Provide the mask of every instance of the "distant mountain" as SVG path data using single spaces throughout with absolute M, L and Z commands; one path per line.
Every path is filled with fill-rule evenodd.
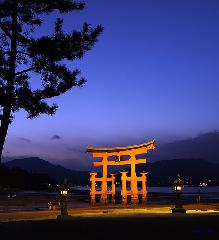
M 136 171 L 139 172 L 144 171 L 148 172 L 148 186 L 171 186 L 174 178 L 179 173 L 181 174 L 186 184 L 193 185 L 197 185 L 201 182 L 206 182 L 212 185 L 219 185 L 219 164 L 209 162 L 205 160 L 199 159 L 176 159 L 172 160 L 168 160 L 158 161 L 153 163 L 141 164 L 136 166 Z M 77 185 L 86 185 L 90 183 L 89 172 L 83 171 L 73 171 L 65 168 L 61 166 L 56 166 L 46 161 L 36 157 L 32 158 L 17 159 L 4 164 L 8 167 L 18 167 L 25 170 L 33 173 L 37 173 L 48 174 L 49 177 L 54 179 L 59 182 L 62 182 L 64 178 L 67 178 L 72 184 Z M 121 179 L 119 173 L 117 176 L 117 180 Z M 130 170 L 130 168 L 128 167 L 125 169 Z M 110 169 L 113 171 L 113 168 Z
M 148 159 L 152 162 L 165 159 L 180 159 L 184 158 L 194 159 L 192 158 L 201 159 L 205 159 L 210 162 L 219 163 L 219 132 L 212 132 L 210 133 L 202 134 L 194 138 L 177 141 L 159 146 L 159 142 L 158 141 L 158 145 L 155 150 L 152 151 L 148 153 Z
M 17 167 L 33 173 L 43 173 L 48 174 L 48 176 L 54 179 L 59 182 L 62 182 L 66 177 L 72 184 L 79 185 L 85 185 L 89 184 L 89 172 L 85 171 L 73 171 L 65 168 L 59 165 L 54 165 L 49 162 L 44 160 L 37 157 L 32 157 L 28 158 L 17 159 L 4 163 L 4 165 L 11 168 Z
M 137 172 L 145 171 L 148 172 L 148 184 L 153 186 L 157 186 L 159 185 L 163 186 L 167 185 L 171 186 L 175 177 L 178 173 L 182 176 L 186 184 L 193 185 L 198 185 L 202 182 L 206 182 L 210 185 L 219 185 L 219 164 L 212 163 L 205 160 L 199 159 L 177 159 L 173 160 L 168 160 L 158 161 L 153 163 L 149 163 L 142 165 L 141 164 L 136 167 Z

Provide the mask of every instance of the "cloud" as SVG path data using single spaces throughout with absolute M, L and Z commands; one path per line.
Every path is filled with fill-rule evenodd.
M 22 138 L 18 138 L 21 140 L 25 142 L 30 143 L 32 141 L 30 139 L 21 137 Z
M 54 140 L 60 140 L 62 138 L 58 135 L 54 135 L 49 139 Z
M 79 149 L 78 149 L 71 147 L 66 147 L 66 150 L 73 152 L 76 152 L 85 153 Z

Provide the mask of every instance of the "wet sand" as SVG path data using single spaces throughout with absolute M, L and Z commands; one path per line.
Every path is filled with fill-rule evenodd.
M 60 202 L 58 195 L 29 195 L 25 196 L 21 195 L 17 195 L 17 197 L 13 198 L 8 198 L 8 196 L 6 195 L 1 195 L 0 198 L 0 213 L 10 211 L 8 212 L 18 211 L 43 210 L 47 210 L 48 208 L 48 202 L 52 202 L 55 207 L 55 209 L 59 209 L 59 200 Z M 82 199 L 77 199 L 74 197 L 70 197 L 68 200 L 68 207 L 71 208 L 90 208 L 89 200 L 82 197 L 80 198 Z M 219 202 L 216 202 L 212 203 L 208 203 L 194 204 L 196 203 L 190 204 L 184 204 L 185 208 L 188 209 L 198 209 L 202 210 L 215 209 L 215 210 L 219 209 Z M 144 207 L 155 208 L 161 206 L 165 206 L 170 208 L 174 207 L 172 203 L 158 203 L 148 202 L 147 204 L 143 205 L 139 204 L 137 207 L 141 208 Z M 115 207 L 121 207 L 121 204 L 118 204 L 114 205 L 109 203 L 105 206 L 114 208 Z M 97 202 L 96 207 L 104 207 L 102 204 L 98 203 Z M 128 205 L 127 207 L 132 207 L 132 205 Z
M 111 205 L 113 204 L 104 205 L 98 204 L 92 207 L 87 203 L 77 202 L 79 201 L 75 201 L 71 204 L 74 204 L 74 208 L 68 207 L 68 211 L 70 216 L 77 217 L 105 217 L 132 216 L 136 214 L 140 215 L 155 214 L 171 214 L 171 209 L 175 206 L 170 204 L 169 205 L 165 204 L 149 204 L 133 206 L 134 205 L 128 205 L 124 207 L 120 205 Z M 38 210 L 10 211 L 0 212 L 0 222 L 14 221 L 33 220 L 31 221 L 37 220 L 41 220 L 56 219 L 57 215 L 60 214 L 59 206 L 54 210 Z M 219 203 L 217 204 L 185 204 L 184 207 L 187 211 L 187 214 L 219 214 Z
M 184 206 L 187 210 L 187 214 L 171 214 L 172 204 L 155 204 L 139 205 L 135 207 L 130 205 L 123 209 L 120 205 L 113 205 L 109 204 L 105 206 L 98 204 L 94 207 L 90 207 L 88 203 L 81 201 L 69 199 L 68 204 L 73 204 L 74 208 L 69 208 L 69 213 L 72 217 L 68 220 L 56 220 L 58 214 L 60 214 L 59 206 L 57 204 L 57 209 L 52 211 L 46 210 L 3 212 L 0 213 L 0 239 L 33 239 L 79 239 L 88 240 L 93 239 L 97 240 L 118 239 L 145 239 L 150 238 L 150 240 L 159 239 L 183 239 L 187 240 L 194 239 L 201 239 L 205 240 L 212 239 L 219 239 L 219 203 L 209 204 L 185 204 Z M 29 207 L 43 205 L 47 206 L 48 200 L 54 200 L 54 197 L 41 197 L 28 197 L 28 204 L 25 198 L 11 199 L 4 208 L 11 207 Z M 7 198 L 0 200 L 2 206 L 7 202 Z M 58 197 L 55 202 L 58 204 Z
M 18 196 L 14 198 L 9 198 L 5 195 L 0 197 L 0 212 L 8 211 L 25 210 L 44 210 L 48 209 L 48 202 L 52 202 L 57 210 L 59 207 L 59 200 L 58 196 L 54 196 L 50 195 L 46 196 Z M 84 202 L 86 201 L 81 201 L 74 199 L 69 199 L 68 201 L 68 205 L 72 208 L 76 207 L 76 208 L 85 206 L 88 207 L 89 203 Z
M 150 240 L 159 239 L 183 239 L 187 240 L 200 239 L 206 240 L 211 239 L 219 239 L 219 203 L 199 204 L 184 204 L 185 209 L 187 209 L 187 214 L 172 214 L 171 211 L 173 204 L 161 204 L 149 203 L 145 205 L 139 205 L 134 207 L 129 205 L 125 208 L 118 204 L 116 205 L 108 204 L 105 206 L 98 204 L 94 207 L 90 207 L 88 202 L 82 200 L 70 199 L 68 201 L 70 220 L 56 220 L 58 214 L 60 214 L 58 196 L 18 196 L 15 198 L 9 198 L 6 196 L 0 197 L 0 211 L 5 211 L 0 213 L 0 238 L 11 239 L 40 239 L 82 239 L 87 240 L 94 239 L 96 240 L 119 239 L 123 240 L 128 239 L 145 239 L 150 238 Z M 47 205 L 50 200 L 56 205 L 56 210 L 49 211 Z M 19 211 L 19 209 L 26 209 L 26 211 Z M 42 208 L 46 210 L 38 210 Z
M 201 239 L 205 240 L 210 239 L 219 239 L 219 214 L 182 214 L 176 215 L 164 213 L 151 214 L 153 213 L 141 214 L 137 213 L 124 215 L 123 214 L 116 216 L 107 212 L 101 216 L 97 214 L 89 217 L 76 216 L 69 220 L 62 221 L 56 220 L 26 221 L 10 222 L 0 223 L 0 229 L 1 237 L 8 239 L 75 239 L 80 240 L 99 239 L 103 240 L 114 239 L 182 239 L 186 240 Z

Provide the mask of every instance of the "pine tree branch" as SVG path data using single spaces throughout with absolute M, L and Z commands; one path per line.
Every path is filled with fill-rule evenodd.
M 29 39 L 20 33 L 17 33 L 18 41 L 24 44 L 30 43 L 31 41 L 31 39 Z
M 48 35 L 36 38 L 32 33 L 36 29 L 32 27 L 41 25 L 41 21 L 40 15 L 44 13 L 48 14 L 56 10 L 62 13 L 67 13 L 76 10 L 82 10 L 84 7 L 84 3 L 79 3 L 73 0 L 60 0 L 50 1 L 46 0 L 38 1 L 11 1 L 9 5 L 5 5 L 5 14 L 8 19 L 0 21 L 0 59 L 1 63 L 0 70 L 0 80 L 5 86 L 1 87 L 7 90 L 7 96 L 2 95 L 10 112 L 15 112 L 22 108 L 28 113 L 30 118 L 38 117 L 41 114 L 46 114 L 53 115 L 57 107 L 56 105 L 49 106 L 46 102 L 46 100 L 63 94 L 74 87 L 80 87 L 84 85 L 85 79 L 77 79 L 78 71 L 72 71 L 63 63 L 66 59 L 71 61 L 82 58 L 86 52 L 90 50 L 96 41 L 98 36 L 102 31 L 102 27 L 99 26 L 93 29 L 89 24 L 84 24 L 82 31 L 73 31 L 67 34 L 62 28 L 62 21 L 55 26 L 55 33 L 52 35 Z M 32 90 L 29 81 L 32 71 L 40 74 L 42 84 L 41 88 L 36 90 Z M 0 158 L 1 156 L 1 141 L 0 143 Z M 16 17 L 11 15 L 17 12 Z M 40 19 L 35 22 L 35 17 Z M 26 29 L 25 23 L 29 26 Z M 19 3 L 19 8 L 15 7 Z
M 27 53 L 19 50 L 18 49 L 17 53 L 23 54 L 30 57 L 30 54 Z
M 35 69 L 35 67 L 31 67 L 31 68 L 26 69 L 19 72 L 15 73 L 16 76 L 21 74 L 26 73 Z
M 7 30 L 8 29 L 4 27 L 2 23 L 0 23 L 0 27 L 2 30 L 6 35 L 7 36 L 11 39 L 12 37 L 11 33 Z
M 5 80 L 6 80 L 9 73 L 9 70 L 5 68 L 1 67 L 0 68 L 0 78 L 4 79 Z

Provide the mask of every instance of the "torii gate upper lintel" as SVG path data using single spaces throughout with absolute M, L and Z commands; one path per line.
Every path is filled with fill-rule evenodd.
M 143 143 L 143 144 L 136 145 L 124 147 L 106 148 L 101 148 L 87 147 L 87 152 L 91 152 L 94 158 L 98 157 L 103 159 L 99 162 L 94 162 L 94 166 L 102 166 L 103 170 L 103 176 L 99 178 L 96 177 L 97 173 L 93 172 L 90 173 L 91 177 L 91 189 L 90 193 L 92 206 L 95 202 L 95 195 L 100 194 L 101 196 L 101 201 L 106 204 L 107 199 L 107 195 L 112 195 L 112 201 L 114 201 L 115 193 L 115 174 L 111 174 L 110 178 L 107 177 L 107 166 L 131 165 L 131 176 L 129 177 L 127 176 L 127 172 L 122 171 L 122 177 L 121 175 L 122 185 L 122 189 L 121 193 L 122 197 L 122 203 L 125 204 L 127 203 L 127 195 L 131 195 L 131 199 L 132 203 L 138 203 L 138 195 L 141 194 L 142 196 L 142 202 L 146 201 L 147 190 L 146 189 L 146 182 L 147 178 L 145 172 L 142 172 L 140 177 L 137 177 L 135 169 L 135 164 L 146 163 L 146 159 L 136 159 L 136 155 L 143 154 L 147 153 L 150 150 L 155 148 L 155 140 L 152 141 Z M 97 181 L 101 181 L 101 191 L 97 191 L 95 185 Z M 127 192 L 126 185 L 127 180 L 131 182 L 131 190 Z M 142 189 L 140 192 L 138 189 L 137 184 L 140 180 L 142 183 Z M 121 160 L 121 156 L 124 156 L 128 155 L 131 157 L 127 160 Z M 108 190 L 107 186 L 107 182 L 112 182 L 112 189 Z M 109 160 L 108 158 L 113 156 L 117 159 L 114 160 Z

